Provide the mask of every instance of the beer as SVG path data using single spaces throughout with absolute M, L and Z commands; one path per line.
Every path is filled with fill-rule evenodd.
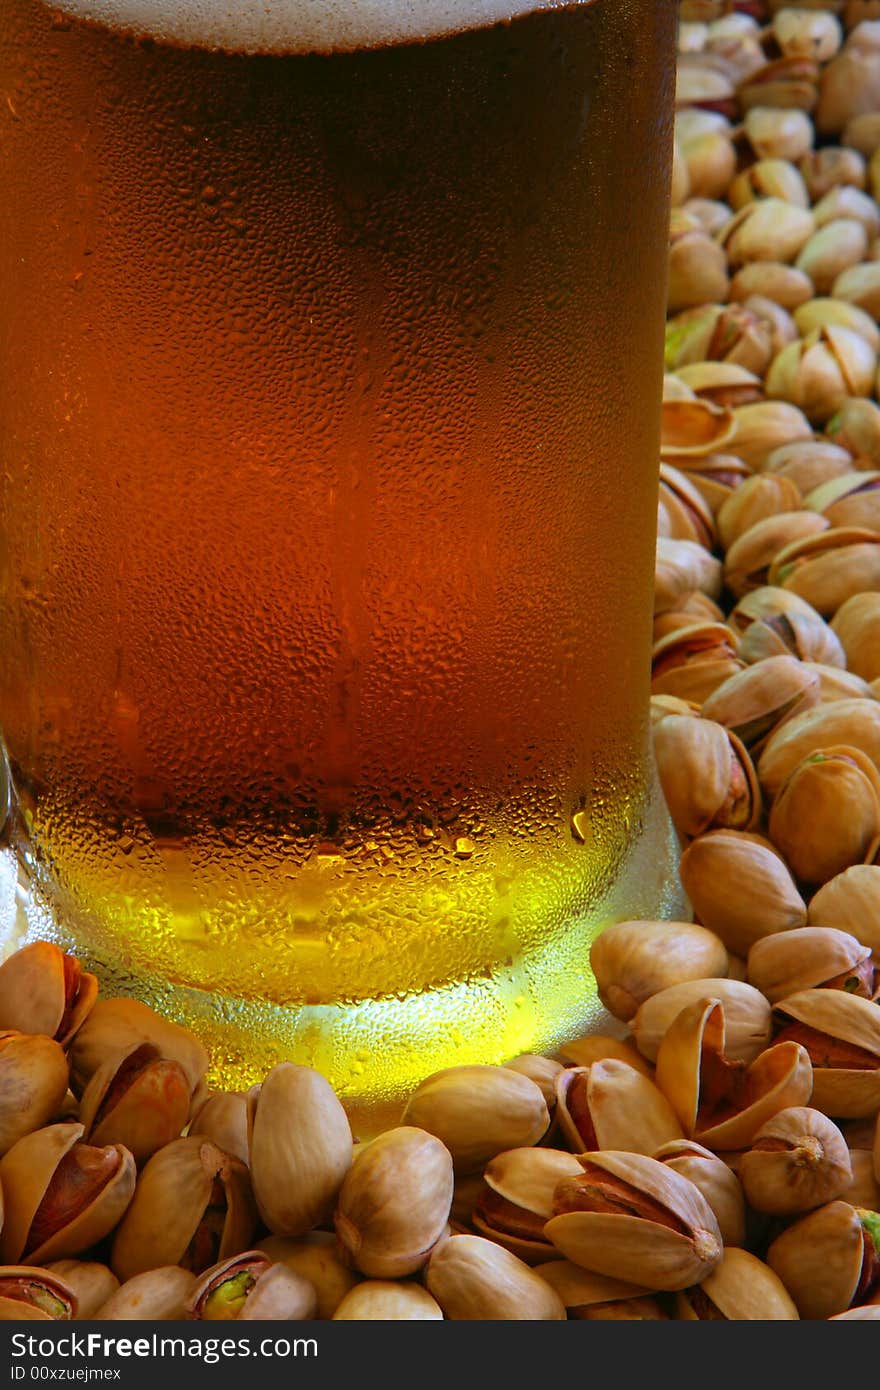
M 591 1003 L 586 950 L 610 913 L 656 913 L 667 890 L 668 835 L 652 789 L 647 718 L 674 12 L 669 0 L 554 3 L 186 3 L 182 0 L 0 0 L 0 220 L 2 515 L 0 715 L 18 801 L 15 840 L 35 883 L 34 932 L 51 931 L 125 987 L 183 1013 L 216 1043 L 220 1075 L 245 1078 L 278 1054 L 315 1064 L 351 1097 L 396 1094 L 436 1066 L 544 1047 L 582 1025 Z

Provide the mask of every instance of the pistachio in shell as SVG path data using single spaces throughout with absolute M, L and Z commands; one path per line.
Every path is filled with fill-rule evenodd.
M 625 1063 L 610 1058 L 585 1068 L 573 1068 L 563 1073 L 557 1082 L 558 1100 L 557 1111 L 560 1134 L 575 1153 L 606 1148 L 650 1155 L 664 1143 L 683 1137 L 684 1132 L 667 1098 L 653 1082 Z
M 740 644 L 741 658 L 750 664 L 781 655 L 792 655 L 818 675 L 820 684 L 820 701 L 823 697 L 822 676 L 830 668 L 845 675 L 846 656 L 838 638 L 830 626 L 818 614 L 814 616 L 791 612 L 751 623 Z
M 791 773 L 779 789 L 771 809 L 768 828 L 772 840 L 784 855 L 796 877 L 803 883 L 819 885 L 855 864 L 865 862 L 880 833 L 880 774 L 871 759 L 857 747 L 837 745 L 810 753 Z
M 822 616 L 831 617 L 844 602 L 859 592 L 880 589 L 880 532 L 864 527 L 843 526 L 829 528 L 815 534 L 803 534 L 788 541 L 776 554 L 768 571 L 769 582 L 794 591 L 804 597 Z
M 488 1164 L 484 1174 L 484 1186 L 472 1212 L 472 1226 L 477 1233 L 495 1241 L 531 1266 L 556 1258 L 557 1250 L 544 1238 L 544 1225 L 553 1213 L 553 1195 L 558 1182 L 564 1177 L 581 1173 L 580 1163 L 572 1154 L 548 1147 L 515 1149 L 498 1155 Z
M 119 1281 L 107 1265 L 96 1261 L 64 1259 L 52 1262 L 45 1267 L 48 1272 L 57 1276 L 76 1294 L 77 1301 L 76 1320 L 90 1320 L 119 1287 Z
M 778 587 L 764 585 L 741 596 L 728 614 L 727 621 L 732 630 L 742 638 L 754 622 L 775 618 L 783 614 L 800 613 L 807 617 L 819 617 L 817 613 L 807 602 L 791 592 Z
M 680 599 L 696 590 L 700 590 L 712 597 L 717 597 L 721 592 L 722 563 L 696 542 L 662 537 L 657 539 L 654 590 L 654 610 L 659 613 L 674 608 Z
M 541 1090 L 529 1077 L 502 1067 L 472 1065 L 449 1068 L 433 1074 L 420 1084 L 412 1094 L 405 1109 L 401 1123 L 424 1130 L 440 1139 L 452 1155 L 457 1174 L 480 1170 L 495 1155 L 508 1149 L 536 1144 L 549 1129 L 550 1115 Z
M 741 1155 L 738 1165 L 738 1175 L 750 1204 L 757 1211 L 785 1216 L 806 1212 L 844 1195 L 852 1182 L 852 1167 L 846 1141 L 837 1126 L 820 1112 L 807 1106 L 784 1108 L 767 1121 L 756 1134 L 749 1150 Z
M 833 616 L 831 626 L 839 640 L 846 657 L 848 669 L 870 682 L 880 677 L 880 592 L 863 592 L 852 596 L 841 605 Z
M 806 927 L 761 939 L 752 946 L 748 960 L 748 979 L 772 1004 L 808 988 L 839 989 L 869 998 L 875 994 L 875 969 L 870 949 L 848 933 L 832 928 Z
M 880 867 L 873 865 L 855 865 L 823 885 L 810 901 L 808 911 L 810 925 L 820 927 L 834 927 L 849 934 L 872 951 L 875 967 L 880 969 Z
M 162 1266 L 177 1265 L 199 1274 L 212 1265 L 248 1247 L 258 1222 L 247 1167 L 199 1135 L 174 1140 L 156 1152 L 143 1168 L 131 1203 L 115 1234 L 110 1264 L 123 1283 L 140 1273 Z
M 328 1081 L 314 1069 L 283 1062 L 271 1069 L 261 1085 L 248 1092 L 248 1119 L 250 1166 L 254 1195 L 263 1221 L 273 1234 L 297 1236 L 328 1220 L 352 1159 L 352 1135 L 346 1113 Z
M 822 512 L 834 528 L 851 527 L 873 529 L 880 529 L 880 473 L 876 470 L 858 470 L 830 480 L 815 488 L 805 499 L 805 507 Z
M 718 532 L 720 541 L 725 550 L 754 525 L 770 516 L 799 510 L 803 499 L 797 485 L 789 479 L 770 472 L 764 472 L 747 477 L 725 501 L 718 511 Z
M 778 1275 L 754 1255 L 740 1248 L 725 1249 L 718 1265 L 701 1283 L 679 1293 L 676 1298 L 678 1319 L 689 1320 L 798 1320 L 798 1310 Z
M 201 1134 L 208 1138 L 223 1151 L 237 1158 L 244 1164 L 249 1164 L 247 1121 L 247 1096 L 241 1092 L 215 1092 L 206 1098 L 191 1121 L 188 1131 L 189 1135 Z
M 789 655 L 770 656 L 729 678 L 706 699 L 702 708 L 703 718 L 721 723 L 740 739 L 745 748 L 757 755 L 774 731 L 801 712 L 818 704 L 820 696 L 820 682 L 817 676 L 805 668 L 804 663 Z M 746 829 L 746 826 L 731 826 L 732 829 Z
M 15 951 L 0 967 L 0 1029 L 42 1035 L 56 1040 L 62 1047 L 66 1047 L 91 1011 L 97 998 L 98 986 L 96 976 L 83 970 L 76 956 L 65 954 L 55 943 L 38 940 Z
M 773 452 L 766 461 L 765 468 L 767 473 L 793 482 L 804 498 L 824 483 L 845 475 L 852 470 L 853 462 L 849 451 L 824 439 L 817 439 L 810 441 L 801 441 Z
M 728 953 L 720 939 L 711 931 L 697 924 L 686 922 L 636 920 L 617 923 L 606 928 L 595 940 L 590 951 L 590 962 L 602 1003 L 616 1017 L 628 1022 L 647 998 L 670 985 L 684 980 L 725 976 L 728 966 Z
M 750 1063 L 769 1045 L 772 1023 L 770 1005 L 757 990 L 743 982 L 723 978 L 713 980 L 691 981 L 669 987 L 653 996 L 640 1007 L 632 1026 L 638 1048 L 649 1060 L 656 1062 L 663 1038 L 682 1010 L 695 1003 L 709 998 L 719 1000 L 724 1006 L 727 1058 Z
M 307 1279 L 279 1264 L 272 1265 L 260 1251 L 252 1250 L 237 1254 L 213 1266 L 198 1278 L 188 1298 L 187 1307 L 189 1318 L 200 1321 L 301 1320 L 313 1317 L 316 1307 L 316 1293 Z
M 561 1045 L 559 1051 L 560 1057 L 567 1066 L 578 1067 L 588 1067 L 599 1061 L 611 1058 L 621 1061 L 634 1068 L 648 1078 L 653 1077 L 653 1068 L 650 1062 L 645 1059 L 630 1040 L 620 1039 L 604 1034 L 589 1034 L 583 1037 L 577 1038 Z
M 645 1288 L 589 1271 L 566 1260 L 555 1259 L 540 1266 L 537 1272 L 559 1295 L 565 1305 L 569 1320 L 663 1320 L 667 1317 L 656 1299 L 650 1296 Z
M 67 1062 L 61 1046 L 50 1037 L 36 1034 L 8 1032 L 0 1034 L 0 1155 L 4 1154 L 22 1137 L 46 1125 L 58 1116 L 67 1091 L 68 1079 Z
M 765 796 L 771 802 L 787 778 L 804 758 L 824 748 L 840 745 L 856 747 L 866 753 L 876 766 L 880 766 L 880 702 L 861 698 L 853 698 L 817 705 L 799 712 L 771 733 L 759 756 L 758 773 Z
M 77 1032 L 70 1050 L 71 1086 L 76 1096 L 81 1096 L 88 1080 L 107 1059 L 141 1043 L 152 1043 L 163 1057 L 179 1063 L 186 1075 L 192 1091 L 202 1082 L 208 1067 L 208 1056 L 202 1044 L 186 1029 L 166 1019 L 138 1000 L 120 997 L 98 999 Z
M 669 1141 L 652 1156 L 693 1183 L 702 1193 L 716 1217 L 725 1247 L 746 1245 L 746 1214 L 744 1194 L 739 1179 L 725 1161 L 692 1139 Z
M 667 633 L 655 643 L 652 655 L 652 695 L 664 694 L 702 703 L 718 685 L 744 667 L 736 654 L 736 640 L 728 627 L 722 622 L 704 622 L 694 619 L 690 624 Z
M 192 1089 L 181 1064 L 162 1057 L 156 1045 L 145 1043 L 126 1048 L 123 1052 L 106 1060 L 91 1077 L 83 1092 L 79 1114 L 88 1142 L 96 1144 L 116 1143 L 124 1145 L 134 1156 L 136 1163 L 143 1164 L 154 1152 L 180 1135 L 189 1118 Z
M 752 262 L 742 266 L 730 280 L 729 297 L 731 301 L 747 303 L 756 296 L 769 299 L 788 312 L 809 301 L 815 291 L 808 276 L 794 266 L 778 262 Z
M 812 1106 L 828 1115 L 840 1119 L 871 1117 L 880 1107 L 880 1009 L 869 1000 L 837 990 L 810 989 L 796 993 L 776 1004 L 776 1013 L 781 1025 L 776 1041 L 795 1041 L 806 1049 L 812 1061 L 814 1083 Z
M 507 1068 L 526 1076 L 538 1086 L 542 1093 L 551 1116 L 554 1112 L 556 1101 L 556 1086 L 557 1078 L 564 1069 L 563 1064 L 551 1058 L 535 1054 L 522 1054 L 503 1065 Z
M 705 1277 L 721 1258 L 722 1243 L 715 1215 L 700 1192 L 690 1181 L 648 1156 L 610 1151 L 582 1154 L 582 1175 L 562 1180 L 556 1190 L 553 1216 L 544 1232 L 567 1259 L 597 1273 L 660 1290 L 680 1289 Z
M 555 1290 L 523 1261 L 494 1242 L 477 1235 L 461 1234 L 451 1236 L 436 1247 L 428 1263 L 425 1280 L 428 1291 L 441 1307 L 445 1318 L 453 1320 L 565 1320 L 565 1305 Z
M 861 1213 L 847 1202 L 838 1200 L 826 1204 L 798 1220 L 772 1242 L 767 1253 L 768 1264 L 781 1279 L 795 1303 L 802 1318 L 829 1318 L 869 1299 L 877 1287 L 880 1265 L 877 1248 L 880 1238 L 876 1214 Z
M 256 1248 L 266 1254 L 273 1263 L 280 1263 L 307 1279 L 314 1289 L 317 1300 L 316 1318 L 327 1321 L 333 1317 L 338 1306 L 351 1290 L 361 1282 L 361 1276 L 343 1260 L 334 1233 L 326 1231 L 314 1231 L 295 1238 L 270 1235 L 257 1243 Z
M 334 1320 L 378 1320 L 385 1321 L 408 1320 L 443 1320 L 443 1313 L 439 1305 L 426 1289 L 416 1283 L 385 1280 L 365 1280 L 352 1289 L 341 1301 L 332 1315 Z
M 735 733 L 709 717 L 670 716 L 654 729 L 654 750 L 658 773 L 668 809 L 679 834 L 684 837 L 694 837 L 717 828 L 751 829 L 759 822 L 762 809 L 761 795 L 756 773 L 747 749 Z
M 52 1271 L 27 1265 L 0 1265 L 0 1321 L 71 1320 L 77 1316 L 78 1305 L 76 1293 L 66 1281 Z
M 683 854 L 680 866 L 682 884 L 702 923 L 721 939 L 729 951 L 746 957 L 755 942 L 765 937 L 803 927 L 807 917 L 806 906 L 781 856 L 771 847 L 754 836 L 724 829 L 696 839 Z
M 187 1313 L 187 1302 L 196 1283 L 196 1274 L 177 1266 L 165 1266 L 143 1272 L 134 1276 L 118 1287 L 99 1308 L 94 1315 L 98 1321 L 121 1320 L 141 1320 L 146 1321 L 183 1320 Z

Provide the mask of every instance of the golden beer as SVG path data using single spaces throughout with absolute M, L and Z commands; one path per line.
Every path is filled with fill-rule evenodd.
M 319 1066 L 350 1099 L 394 1097 L 435 1066 L 544 1048 L 582 1026 L 592 1004 L 586 953 L 593 933 L 612 916 L 660 913 L 670 889 L 667 824 L 653 793 L 647 718 L 674 24 L 672 0 L 307 3 L 203 0 L 0 0 L 0 448 L 0 717 L 17 797 L 13 836 L 34 883 L 32 930 L 72 944 L 113 982 L 183 1016 L 214 1043 L 221 1077 L 244 1079 L 282 1054 Z

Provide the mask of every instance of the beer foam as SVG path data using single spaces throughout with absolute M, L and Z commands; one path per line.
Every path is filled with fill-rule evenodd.
M 534 11 L 560 8 L 573 0 L 53 0 L 53 8 L 109 28 L 188 46 L 248 53 L 287 53 L 347 51 L 436 38 L 513 19 Z

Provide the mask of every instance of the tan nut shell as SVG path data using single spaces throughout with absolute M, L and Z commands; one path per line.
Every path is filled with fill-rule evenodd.
M 875 967 L 880 967 L 880 865 L 858 865 L 847 870 L 824 885 L 809 902 L 809 922 L 814 926 L 838 928 L 850 934 L 872 951 Z
M 530 1147 L 511 1150 L 496 1156 L 486 1168 L 483 1179 L 490 1190 L 522 1211 L 547 1219 L 553 1215 L 553 1194 L 558 1183 L 563 1177 L 577 1175 L 583 1170 L 573 1154 L 554 1149 Z M 494 1240 L 530 1265 L 536 1265 L 555 1256 L 555 1251 L 548 1241 L 527 1239 L 510 1234 L 500 1225 L 485 1221 L 478 1207 L 472 1214 L 473 1229 L 478 1233 Z
M 703 923 L 717 935 L 734 954 L 745 957 L 758 939 L 804 926 L 807 910 L 788 869 L 779 854 L 753 836 L 730 831 L 716 831 L 701 837 L 691 844 L 682 857 L 680 866 L 681 882 L 697 914 Z M 718 891 L 719 884 L 736 885 L 736 891 Z
M 370 1278 L 395 1278 L 420 1270 L 444 1232 L 449 1216 L 453 1193 L 453 1167 L 451 1154 L 440 1140 L 422 1129 L 404 1125 L 381 1133 L 359 1152 L 341 1187 L 334 1220 L 338 1240 L 355 1267 Z
M 779 789 L 770 812 L 768 827 L 772 840 L 783 854 L 796 877 L 803 883 L 823 883 L 855 864 L 864 862 L 880 832 L 880 774 L 870 758 L 859 749 L 842 744 L 827 747 L 811 754 L 797 766 Z
M 193 1092 L 202 1080 L 208 1068 L 208 1056 L 202 1044 L 187 1030 L 164 1018 L 138 1000 L 120 997 L 99 999 L 76 1034 L 70 1053 L 72 1090 L 80 1096 L 87 1081 L 106 1059 L 140 1043 L 154 1043 L 162 1056 L 181 1064 Z
M 439 1305 L 427 1290 L 417 1284 L 379 1280 L 368 1280 L 361 1283 L 343 1298 L 332 1316 L 334 1320 L 443 1320 L 443 1313 Z
M 225 1188 L 227 1208 L 218 1252 L 223 1259 L 247 1247 L 253 1235 L 257 1217 L 247 1170 L 239 1161 L 221 1151 L 207 1139 L 195 1136 L 174 1140 L 154 1154 L 141 1172 L 131 1204 L 116 1232 L 110 1264 L 121 1281 L 156 1267 L 180 1264 L 210 1202 L 215 1179 Z
M 880 1184 L 873 1170 L 873 1157 L 869 1150 L 851 1150 L 850 1157 L 852 1172 L 852 1182 L 841 1195 L 846 1201 L 859 1208 L 880 1212 Z
M 556 1082 L 559 1075 L 564 1069 L 562 1063 L 550 1058 L 537 1054 L 522 1054 L 503 1065 L 507 1068 L 526 1076 L 540 1088 L 551 1115 L 555 1106 L 556 1098 Z
M 85 1130 L 80 1123 L 51 1125 L 27 1135 L 17 1142 L 0 1161 L 0 1182 L 5 1200 L 5 1221 L 0 1234 L 0 1260 L 11 1263 L 22 1258 L 34 1217 L 59 1163 L 82 1137 Z M 29 1254 L 23 1263 L 38 1265 L 59 1258 L 74 1256 L 96 1244 L 113 1230 L 131 1201 L 135 1185 L 136 1170 L 133 1156 L 119 1145 L 113 1145 L 121 1159 L 117 1172 L 83 1211 Z
M 702 1282 L 700 1287 L 727 1320 L 796 1320 L 799 1316 L 797 1309 L 780 1278 L 767 1265 L 743 1249 L 731 1248 L 725 1250 L 718 1265 Z M 678 1296 L 678 1316 L 689 1320 L 695 1317 L 686 1293 Z
M 658 993 L 641 1006 L 633 1025 L 637 1044 L 642 1054 L 653 1061 L 657 1060 L 660 1045 L 668 1029 L 683 1009 L 697 1001 L 712 998 L 720 1000 L 724 1007 L 727 1047 L 727 1055 L 733 1060 L 752 1062 L 769 1044 L 771 1029 L 771 1006 L 756 989 L 743 982 L 721 978 L 688 982 L 670 987 Z
M 76 1318 L 78 1311 L 78 1303 L 75 1291 L 63 1278 L 47 1269 L 27 1265 L 0 1266 L 0 1321 L 71 1320 Z M 65 1305 L 67 1311 L 63 1318 L 53 1319 L 52 1315 L 44 1310 L 2 1293 L 2 1282 L 7 1279 L 15 1280 L 19 1278 L 31 1279 L 46 1288 Z
M 443 1310 L 445 1318 L 452 1320 L 564 1320 L 566 1315 L 563 1301 L 550 1285 L 513 1254 L 492 1242 L 479 1236 L 463 1234 L 452 1236 L 439 1244 L 429 1261 L 425 1280 L 428 1290 Z
M 725 1247 L 746 1245 L 746 1218 L 745 1199 L 738 1177 L 721 1158 L 691 1139 L 674 1141 L 657 1150 L 653 1156 L 693 1183 L 703 1195 L 716 1217 Z
M 654 1290 L 675 1290 L 700 1281 L 718 1263 L 723 1245 L 715 1216 L 699 1189 L 673 1170 L 651 1158 L 635 1154 L 605 1151 L 581 1155 L 584 1164 L 601 1170 L 672 1211 L 687 1230 L 687 1234 L 639 1216 L 571 1210 L 553 1217 L 545 1226 L 545 1233 L 566 1258 L 595 1272 L 634 1283 L 639 1282 Z
M 352 1160 L 352 1139 L 349 1121 L 330 1083 L 313 1068 L 282 1062 L 268 1073 L 262 1084 L 248 1091 L 248 1126 L 251 1177 L 256 1202 L 263 1220 L 273 1234 L 297 1236 L 327 1221 Z
M 772 1003 L 776 1003 L 792 994 L 818 987 L 860 964 L 872 953 L 849 933 L 829 928 L 806 927 L 764 938 L 751 947 L 748 959 L 748 981 Z
M 846 1202 L 834 1201 L 803 1217 L 774 1240 L 767 1253 L 768 1264 L 780 1278 L 794 1301 L 802 1318 L 827 1318 L 844 1311 L 850 1306 L 858 1285 L 863 1259 L 863 1232 L 856 1210 Z
M 803 663 L 790 654 L 767 658 L 727 679 L 703 704 L 701 713 L 706 720 L 715 720 L 735 733 L 749 749 L 758 750 L 769 735 L 801 711 L 818 704 L 820 695 L 818 677 L 804 668 Z
M 783 546 L 775 556 L 768 572 L 769 582 L 792 590 L 808 601 L 822 616 L 831 617 L 844 602 L 860 591 L 880 589 L 880 533 L 865 527 L 841 526 L 828 529 L 820 534 L 803 535 Z
M 802 509 L 770 516 L 757 522 L 735 540 L 726 554 L 723 565 L 725 585 L 739 598 L 751 589 L 778 583 L 772 576 L 776 557 L 790 546 L 831 529 L 828 520 L 817 513 Z M 810 595 L 798 588 L 796 592 L 812 603 Z
M 536 1144 L 547 1131 L 551 1119 L 541 1089 L 526 1076 L 502 1067 L 472 1065 L 449 1068 L 433 1074 L 418 1086 L 407 1103 L 402 1123 L 426 1130 L 440 1139 L 452 1155 L 457 1174 L 474 1171 L 483 1167 L 496 1154 L 508 1149 Z
M 698 589 L 714 598 L 720 594 L 722 581 L 722 563 L 697 543 L 685 540 L 677 540 L 660 536 L 657 540 L 654 585 L 654 611 L 659 613 L 674 608 L 682 598 Z
M 24 1032 L 55 1038 L 62 1024 L 66 1003 L 64 975 L 65 953 L 54 943 L 39 941 L 22 947 L 11 955 L 0 967 L 0 1029 Z M 66 1047 L 94 1006 L 98 992 L 98 982 L 94 975 L 84 971 L 80 973 L 78 994 L 68 1022 L 57 1042 Z M 77 957 L 70 957 L 78 968 Z
M 48 1124 L 58 1116 L 67 1091 L 68 1081 L 67 1061 L 61 1046 L 51 1038 L 33 1034 L 23 1033 L 5 1038 L 0 1033 L 0 1155 L 4 1154 L 22 1137 Z
M 254 1320 L 301 1320 L 313 1317 L 316 1309 L 316 1298 L 314 1290 L 307 1279 L 279 1264 L 270 1265 L 260 1251 L 252 1250 L 237 1254 L 214 1265 L 200 1276 L 188 1297 L 187 1310 L 190 1317 L 201 1320 L 203 1305 L 213 1289 L 237 1272 L 236 1267 L 249 1267 L 255 1281 L 241 1309 L 231 1320 L 243 1321 Z
M 593 1272 L 566 1260 L 555 1259 L 540 1266 L 536 1271 L 559 1295 L 569 1311 L 615 1301 L 637 1298 L 651 1291 L 644 1286 L 633 1284 Z
M 183 1320 L 189 1298 L 196 1284 L 196 1274 L 176 1266 L 165 1266 L 136 1275 L 121 1285 L 96 1312 L 95 1316 L 99 1321 L 116 1320 L 142 1320 L 146 1321 Z
M 833 1122 L 814 1108 L 792 1107 L 783 1110 L 769 1120 L 758 1132 L 749 1151 L 741 1155 L 738 1166 L 739 1177 L 751 1206 L 758 1211 L 782 1215 L 802 1213 L 844 1195 L 852 1180 L 850 1154 L 843 1136 Z M 762 1141 L 769 1141 L 786 1147 L 761 1148 Z
M 154 1152 L 180 1135 L 189 1118 L 192 1090 L 185 1072 L 179 1063 L 162 1058 L 157 1048 L 150 1044 L 137 1044 L 108 1059 L 93 1073 L 82 1094 L 79 1117 L 85 1128 L 87 1142 L 97 1145 L 119 1143 L 129 1149 L 138 1164 L 143 1164 Z M 108 1113 L 95 1121 L 123 1064 L 129 1060 L 141 1063 L 141 1069 Z
M 644 1001 L 660 990 L 683 980 L 726 976 L 728 966 L 728 953 L 720 939 L 705 927 L 686 922 L 644 921 L 623 921 L 608 927 L 597 937 L 590 950 L 590 961 L 602 1003 L 618 1018 L 629 1022 Z
M 255 1248 L 267 1255 L 273 1262 L 282 1264 L 308 1280 L 315 1290 L 317 1301 L 317 1318 L 323 1320 L 331 1319 L 342 1300 L 361 1280 L 361 1276 L 344 1263 L 339 1253 L 335 1234 L 327 1231 L 314 1231 L 296 1238 L 283 1237 L 271 1235 L 260 1241 Z
M 866 592 L 855 595 L 842 604 L 833 617 L 831 625 L 839 639 L 846 654 L 848 669 L 870 682 L 880 677 L 880 593 Z
M 189 1126 L 188 1135 L 200 1134 L 208 1138 L 225 1152 L 239 1159 L 242 1163 L 249 1165 L 247 1122 L 247 1096 L 240 1092 L 218 1092 L 209 1096 L 200 1108 Z
M 813 1067 L 812 1106 L 835 1118 L 863 1118 L 872 1116 L 880 1107 L 880 1009 L 869 1000 L 836 990 L 813 989 L 799 992 L 781 1001 L 775 1009 L 783 1018 L 796 1021 L 877 1055 L 876 1069 L 858 1069 Z
M 98 1262 L 70 1259 L 62 1259 L 44 1266 L 48 1271 L 62 1279 L 76 1293 L 77 1303 L 76 1320 L 91 1320 L 98 1310 L 119 1287 L 119 1281 L 108 1266 Z
M 766 1120 L 781 1109 L 804 1104 L 810 1099 L 813 1088 L 813 1074 L 812 1065 L 806 1049 L 796 1043 L 784 1042 L 765 1050 L 748 1068 L 749 1103 L 731 1118 L 698 1130 L 698 1137 L 708 1147 L 716 1151 L 740 1150 L 752 1142 L 757 1131 Z
M 753 828 L 760 819 L 762 808 L 761 795 L 756 773 L 747 750 L 735 734 L 707 716 L 701 719 L 671 715 L 654 730 L 655 759 L 666 803 L 676 828 L 682 837 L 697 836 L 712 828 L 734 826 L 744 830 Z
M 588 1067 L 568 1070 L 559 1078 L 557 1111 L 560 1133 L 575 1154 L 583 1152 L 586 1146 L 568 1109 L 568 1099 L 571 1088 L 582 1077 L 586 1081 L 589 1112 L 600 1148 L 640 1153 L 650 1155 L 663 1144 L 683 1137 L 683 1130 L 668 1100 L 657 1085 L 630 1066 L 614 1059 L 606 1059 Z
M 634 1068 L 643 1075 L 651 1079 L 654 1073 L 653 1066 L 647 1061 L 630 1041 L 626 1041 L 602 1034 L 592 1034 L 571 1041 L 562 1045 L 559 1050 L 559 1055 L 568 1066 L 588 1067 L 599 1061 L 614 1058 Z
M 769 801 L 773 799 L 788 776 L 805 757 L 826 747 L 844 744 L 859 748 L 870 757 L 875 766 L 880 766 L 880 701 L 857 698 L 817 706 L 798 714 L 772 733 L 760 756 L 758 771 L 764 793 Z

